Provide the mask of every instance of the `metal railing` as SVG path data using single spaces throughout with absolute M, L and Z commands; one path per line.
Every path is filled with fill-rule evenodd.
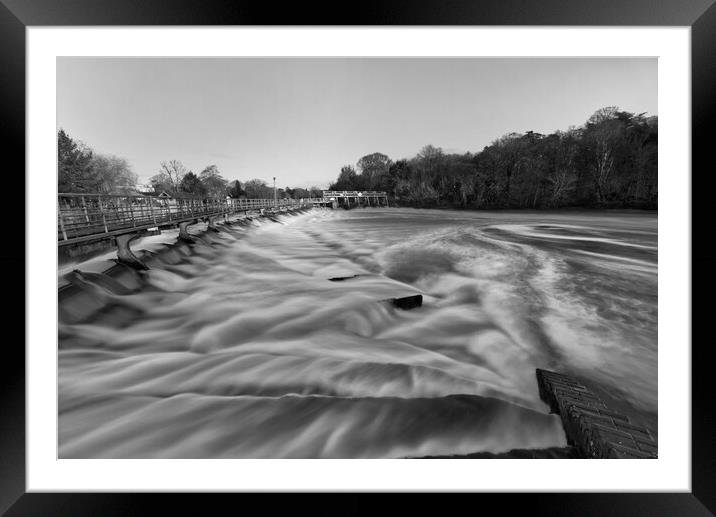
M 323 191 L 323 198 L 338 197 L 387 197 L 387 193 L 384 191 Z
M 313 205 L 308 199 L 212 199 L 190 197 L 158 197 L 131 195 L 115 195 L 59 193 L 58 198 L 58 245 L 69 244 L 105 236 L 126 233 L 130 231 L 170 225 L 185 221 L 206 217 L 227 215 L 250 210 L 299 208 Z

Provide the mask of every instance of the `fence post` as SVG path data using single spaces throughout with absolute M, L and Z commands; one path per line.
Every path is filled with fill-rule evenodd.
M 136 227 L 133 209 L 133 200 L 130 198 L 128 198 L 129 209 L 130 211 L 130 215 L 132 223 L 132 227 Z
M 90 226 L 90 222 L 86 206 L 85 197 L 83 196 L 81 197 L 82 205 L 86 221 L 88 223 L 88 227 Z
M 63 236 L 63 240 L 67 240 L 67 235 L 65 229 L 62 212 L 60 204 L 58 198 L 57 206 L 58 210 L 58 214 L 60 226 Z
M 102 206 L 102 199 L 101 195 L 98 199 L 100 212 L 102 216 L 102 219 L 105 233 L 108 233 L 108 229 L 106 220 L 105 213 Z
M 156 216 L 153 207 L 153 199 L 152 197 L 148 197 L 149 201 L 150 209 L 151 216 L 153 220 L 153 223 L 156 224 Z
M 123 219 L 122 215 L 120 215 L 119 207 L 117 202 L 117 198 L 113 196 L 111 199 L 114 199 L 114 202 L 112 203 L 114 207 L 115 217 L 116 217 L 117 223 L 121 223 L 122 219 Z

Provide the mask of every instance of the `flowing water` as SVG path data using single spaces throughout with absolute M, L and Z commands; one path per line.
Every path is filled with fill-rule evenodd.
M 202 235 L 195 245 L 154 254 L 136 292 L 116 292 L 110 280 L 98 276 L 89 283 L 106 308 L 84 321 L 59 323 L 59 453 L 62 458 L 108 457 L 247 458 L 377 458 L 493 452 L 567 445 L 560 419 L 540 401 L 535 376 L 536 367 L 577 375 L 599 387 L 601 393 L 655 428 L 657 404 L 657 215 L 637 212 L 467 212 L 392 209 L 317 210 Z M 424 298 L 422 307 L 403 311 L 381 300 L 420 292 Z M 341 282 L 327 279 L 356 275 Z

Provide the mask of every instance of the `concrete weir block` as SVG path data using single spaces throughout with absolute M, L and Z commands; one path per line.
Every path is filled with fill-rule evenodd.
M 210 216 L 212 217 L 208 217 L 204 218 L 204 220 L 207 224 L 207 231 L 216 232 L 216 233 L 220 232 L 219 228 L 215 225 L 215 221 L 216 217 L 214 216 Z
M 551 411 L 560 415 L 568 442 L 577 448 L 582 457 L 591 458 L 657 458 L 657 437 L 650 429 L 632 422 L 628 416 L 609 409 L 603 401 L 585 386 L 573 377 L 537 368 L 536 373 L 540 398 L 550 406 Z
M 333 277 L 328 279 L 328 280 L 333 282 L 342 281 L 355 278 L 356 278 L 362 275 L 359 274 L 354 274 L 354 275 L 339 277 Z
M 189 234 L 187 229 L 189 225 L 196 224 L 198 220 L 193 220 L 191 221 L 186 221 L 178 223 L 179 229 L 179 233 L 178 240 L 183 241 L 189 243 L 194 243 L 197 241 Z
M 141 235 L 138 233 L 130 233 L 116 236 L 118 262 L 129 266 L 138 270 L 147 270 L 150 268 L 132 253 L 130 246 L 130 242 Z
M 404 310 L 408 310 L 419 307 L 422 305 L 423 298 L 421 294 L 403 297 L 384 300 L 384 301 L 392 303 L 395 307 Z

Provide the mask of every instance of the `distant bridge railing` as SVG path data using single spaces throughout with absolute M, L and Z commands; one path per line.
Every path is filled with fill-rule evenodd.
M 350 208 L 360 206 L 374 206 L 378 207 L 383 206 L 388 207 L 388 199 L 386 191 L 333 191 L 327 190 L 323 192 L 323 199 L 328 199 L 333 207 L 337 207 L 341 206 L 345 208 Z
M 59 246 L 155 227 L 171 225 L 200 218 L 228 215 L 249 210 L 310 207 L 314 204 L 308 199 L 211 199 L 192 197 L 159 197 L 131 195 L 113 195 L 60 193 L 58 197 L 58 242 Z
M 323 191 L 323 198 L 338 197 L 386 197 L 387 193 L 384 191 Z

